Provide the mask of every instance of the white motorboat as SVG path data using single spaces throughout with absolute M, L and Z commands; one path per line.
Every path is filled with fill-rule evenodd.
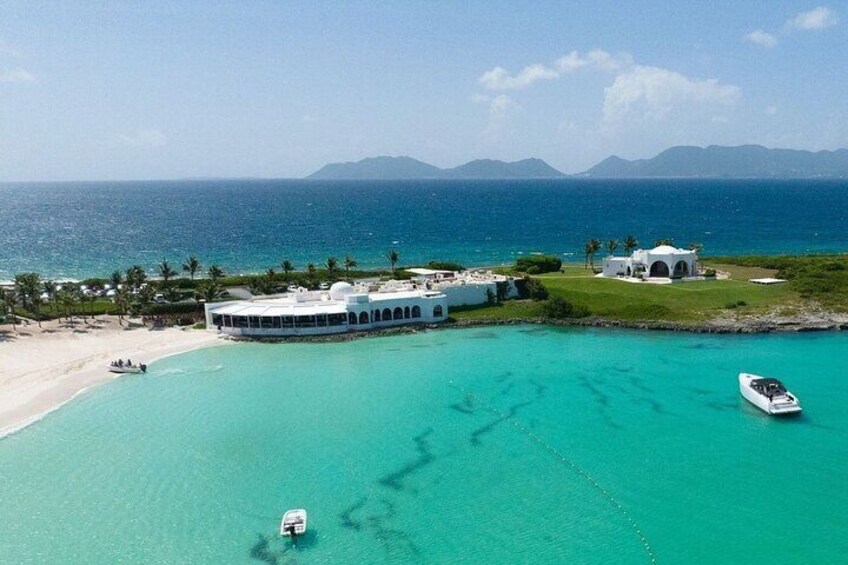
M 794 414 L 802 411 L 800 404 L 795 396 L 787 390 L 779 380 L 746 373 L 739 373 L 739 380 L 740 391 L 743 397 L 757 407 L 769 414 L 775 415 L 784 414 Z
M 133 365 L 125 365 L 127 364 L 120 365 L 114 364 L 109 366 L 108 370 L 113 373 L 118 373 L 122 374 L 126 373 L 135 374 L 145 373 L 147 366 L 143 364 Z
M 307 513 L 305 509 L 295 509 L 286 511 L 281 522 L 280 533 L 283 536 L 290 536 L 301 535 L 305 533 L 307 528 Z

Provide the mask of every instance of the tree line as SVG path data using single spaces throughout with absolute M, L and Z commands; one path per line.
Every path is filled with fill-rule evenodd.
M 115 269 L 107 279 L 89 278 L 82 282 L 61 282 L 42 278 L 40 274 L 32 272 L 16 274 L 11 287 L 0 287 L 0 304 L 15 326 L 19 312 L 24 311 L 38 322 L 40 328 L 44 313 L 71 321 L 78 315 L 85 321 L 97 313 L 95 305 L 99 298 L 110 298 L 113 305 L 112 312 L 118 316 L 119 324 L 123 325 L 125 315 L 146 312 L 160 294 L 166 302 L 176 302 L 187 297 L 182 285 L 176 284 L 180 273 L 172 263 L 164 259 L 154 268 L 159 280 L 150 279 L 145 269 L 139 265 L 134 265 L 124 271 Z M 192 254 L 178 268 L 187 275 L 192 289 L 189 296 L 198 302 L 215 300 L 223 294 L 222 280 L 225 276 L 224 270 L 217 264 L 210 265 L 205 272 L 206 278 L 192 284 L 197 276 L 203 272 L 201 261 Z M 313 287 L 317 285 L 322 275 L 331 281 L 339 280 L 343 271 L 347 279 L 359 263 L 350 255 L 346 255 L 342 261 L 332 255 L 319 267 L 313 262 L 307 263 L 298 281 Z M 248 277 L 248 286 L 262 294 L 276 291 L 276 283 L 281 280 L 287 284 L 293 281 L 296 268 L 291 260 L 285 259 L 279 265 L 279 273 L 276 267 L 267 269 L 263 276 Z M 392 248 L 385 256 L 390 266 L 392 274 L 396 274 L 400 253 Z

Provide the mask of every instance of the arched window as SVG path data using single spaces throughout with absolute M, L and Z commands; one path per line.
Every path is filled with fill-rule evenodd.
M 421 311 L 420 306 L 416 305 L 412 307 L 412 311 L 411 312 L 412 318 L 420 318 L 421 316 Z
M 408 306 L 407 305 L 404 309 L 404 317 L 405 319 L 409 319 L 410 317 L 410 307 Z
M 403 314 L 403 309 L 400 307 L 396 307 L 394 310 L 393 315 L 394 320 L 403 319 L 404 315 Z
M 674 266 L 673 277 L 676 278 L 680 278 L 685 277 L 689 275 L 689 268 L 687 263 L 683 260 L 679 260 Z
M 369 316 L 367 312 L 361 312 L 359 316 L 359 324 L 368 324 L 369 322 Z
M 388 308 L 384 308 L 382 312 L 383 320 L 384 321 L 391 321 L 392 319 L 392 313 L 390 309 Z
M 443 315 L 443 307 L 440 305 L 436 305 L 438 306 L 435 306 L 433 311 L 433 315 L 435 318 L 442 317 Z
M 376 322 L 377 322 L 381 321 L 381 314 L 380 310 L 374 310 L 373 313 L 373 321 Z
M 351 325 L 356 325 L 357 323 L 357 317 L 355 313 L 351 312 L 348 315 L 348 323 Z

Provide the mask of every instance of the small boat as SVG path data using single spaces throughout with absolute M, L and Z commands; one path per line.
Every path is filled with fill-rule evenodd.
M 305 509 L 295 509 L 286 511 L 281 522 L 280 533 L 283 536 L 293 536 L 305 534 L 307 527 L 307 513 Z
M 120 373 L 122 374 L 127 373 L 136 374 L 145 373 L 147 366 L 144 364 L 140 364 L 138 365 L 110 365 L 108 370 L 113 373 Z
M 800 404 L 795 396 L 787 390 L 779 380 L 746 373 L 739 373 L 740 392 L 745 399 L 768 414 L 776 415 L 781 414 L 794 414 L 802 411 Z

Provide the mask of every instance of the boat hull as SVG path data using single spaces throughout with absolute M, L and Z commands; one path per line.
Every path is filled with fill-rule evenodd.
M 144 372 L 144 370 L 138 367 L 129 367 L 131 368 L 123 367 L 109 367 L 109 371 L 113 373 L 122 374 L 139 374 Z
M 307 514 L 305 509 L 289 510 L 284 515 L 280 527 L 280 535 L 285 536 L 302 535 L 306 533 L 307 525 Z
M 752 404 L 764 412 L 771 415 L 788 415 L 801 413 L 802 409 L 797 400 L 791 392 L 787 391 L 787 396 L 791 396 L 794 399 L 790 401 L 787 397 L 777 397 L 772 400 L 756 391 L 750 386 L 752 381 L 758 379 L 763 378 L 756 375 L 745 373 L 740 373 L 739 378 L 740 394 Z

